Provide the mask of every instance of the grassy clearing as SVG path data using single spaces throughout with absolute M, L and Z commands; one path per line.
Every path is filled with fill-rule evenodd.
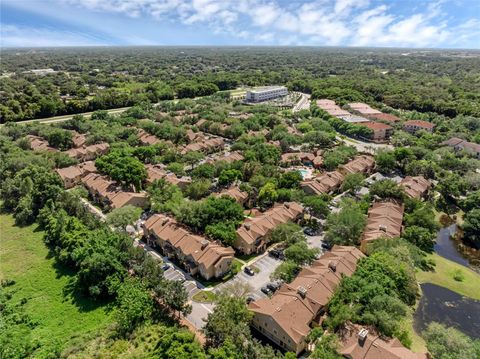
M 209 303 L 213 302 L 216 298 L 216 296 L 214 292 L 212 291 L 201 291 L 197 293 L 191 298 L 195 301 L 205 303 Z
M 417 280 L 421 283 L 432 283 L 447 288 L 460 294 L 475 299 L 480 300 L 480 275 L 477 273 L 463 266 L 442 257 L 436 254 L 431 254 L 427 257 L 434 260 L 436 264 L 434 271 L 429 272 L 419 271 L 417 274 Z M 460 281 L 455 279 L 456 276 L 458 280 L 459 273 L 461 273 L 462 280 Z
M 67 347 L 71 341 L 90 335 L 94 335 L 114 321 L 106 303 L 98 303 L 81 296 L 72 289 L 73 273 L 66 268 L 58 264 L 50 254 L 42 239 L 43 233 L 34 225 L 21 228 L 15 226 L 11 215 L 0 214 L 0 279 L 12 279 L 17 283 L 7 289 L 13 292 L 13 302 L 19 302 L 24 298 L 28 300 L 25 306 L 26 313 L 39 324 L 32 330 L 32 337 L 41 344 L 34 357 L 41 358 Z
M 402 323 L 402 328 L 406 330 L 409 334 L 409 335 L 412 340 L 412 344 L 410 349 L 415 352 L 422 353 L 427 351 L 426 347 L 426 343 L 424 339 L 415 331 L 413 324 L 414 324 L 414 320 L 413 316 L 416 309 L 416 306 L 407 316 Z

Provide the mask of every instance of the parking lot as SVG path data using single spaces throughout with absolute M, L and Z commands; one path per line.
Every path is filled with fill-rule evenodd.
M 239 272 L 235 277 L 228 281 L 224 283 L 217 286 L 213 291 L 217 292 L 221 291 L 225 286 L 229 286 L 237 284 L 248 284 L 250 288 L 249 294 L 255 299 L 264 298 L 267 296 L 259 290 L 268 283 L 270 282 L 270 276 L 273 272 L 282 262 L 281 260 L 277 259 L 271 257 L 267 254 L 249 265 L 252 267 L 256 268 L 260 271 L 252 276 L 247 274 L 243 271 Z

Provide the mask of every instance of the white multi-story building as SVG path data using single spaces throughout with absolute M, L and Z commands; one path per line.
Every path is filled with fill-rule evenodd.
M 260 102 L 269 100 L 283 96 L 287 95 L 288 91 L 286 87 L 282 86 L 267 86 L 247 91 L 246 96 L 246 101 L 251 102 Z

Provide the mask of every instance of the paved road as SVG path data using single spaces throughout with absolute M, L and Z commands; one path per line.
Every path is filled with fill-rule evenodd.
M 300 99 L 295 105 L 292 110 L 293 113 L 298 112 L 305 109 L 306 110 L 308 110 L 310 107 L 310 99 L 311 95 L 307 94 L 301 93 L 301 97 Z

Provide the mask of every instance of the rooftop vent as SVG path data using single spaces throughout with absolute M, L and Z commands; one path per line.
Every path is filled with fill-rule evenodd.
M 359 331 L 358 336 L 361 341 L 363 341 L 367 338 L 368 334 L 368 330 L 364 328 L 363 328 Z
M 250 230 L 251 226 L 250 228 L 250 224 L 245 223 L 244 226 L 246 230 Z
M 169 222 L 169 218 L 164 218 L 162 222 L 162 225 L 164 225 L 168 223 Z
M 300 285 L 297 289 L 297 293 L 303 298 L 305 298 L 307 291 L 307 289 L 305 287 L 301 286 Z
M 333 272 L 337 272 L 336 271 L 337 262 L 335 261 L 329 261 L 328 266 Z
M 284 203 L 284 205 L 288 210 L 290 208 L 290 204 L 288 203 Z
M 383 224 L 379 225 L 379 230 L 385 232 L 386 234 L 387 230 L 387 226 Z
M 202 240 L 201 243 L 201 248 L 202 250 L 206 248 L 208 246 L 209 242 L 208 240 Z

